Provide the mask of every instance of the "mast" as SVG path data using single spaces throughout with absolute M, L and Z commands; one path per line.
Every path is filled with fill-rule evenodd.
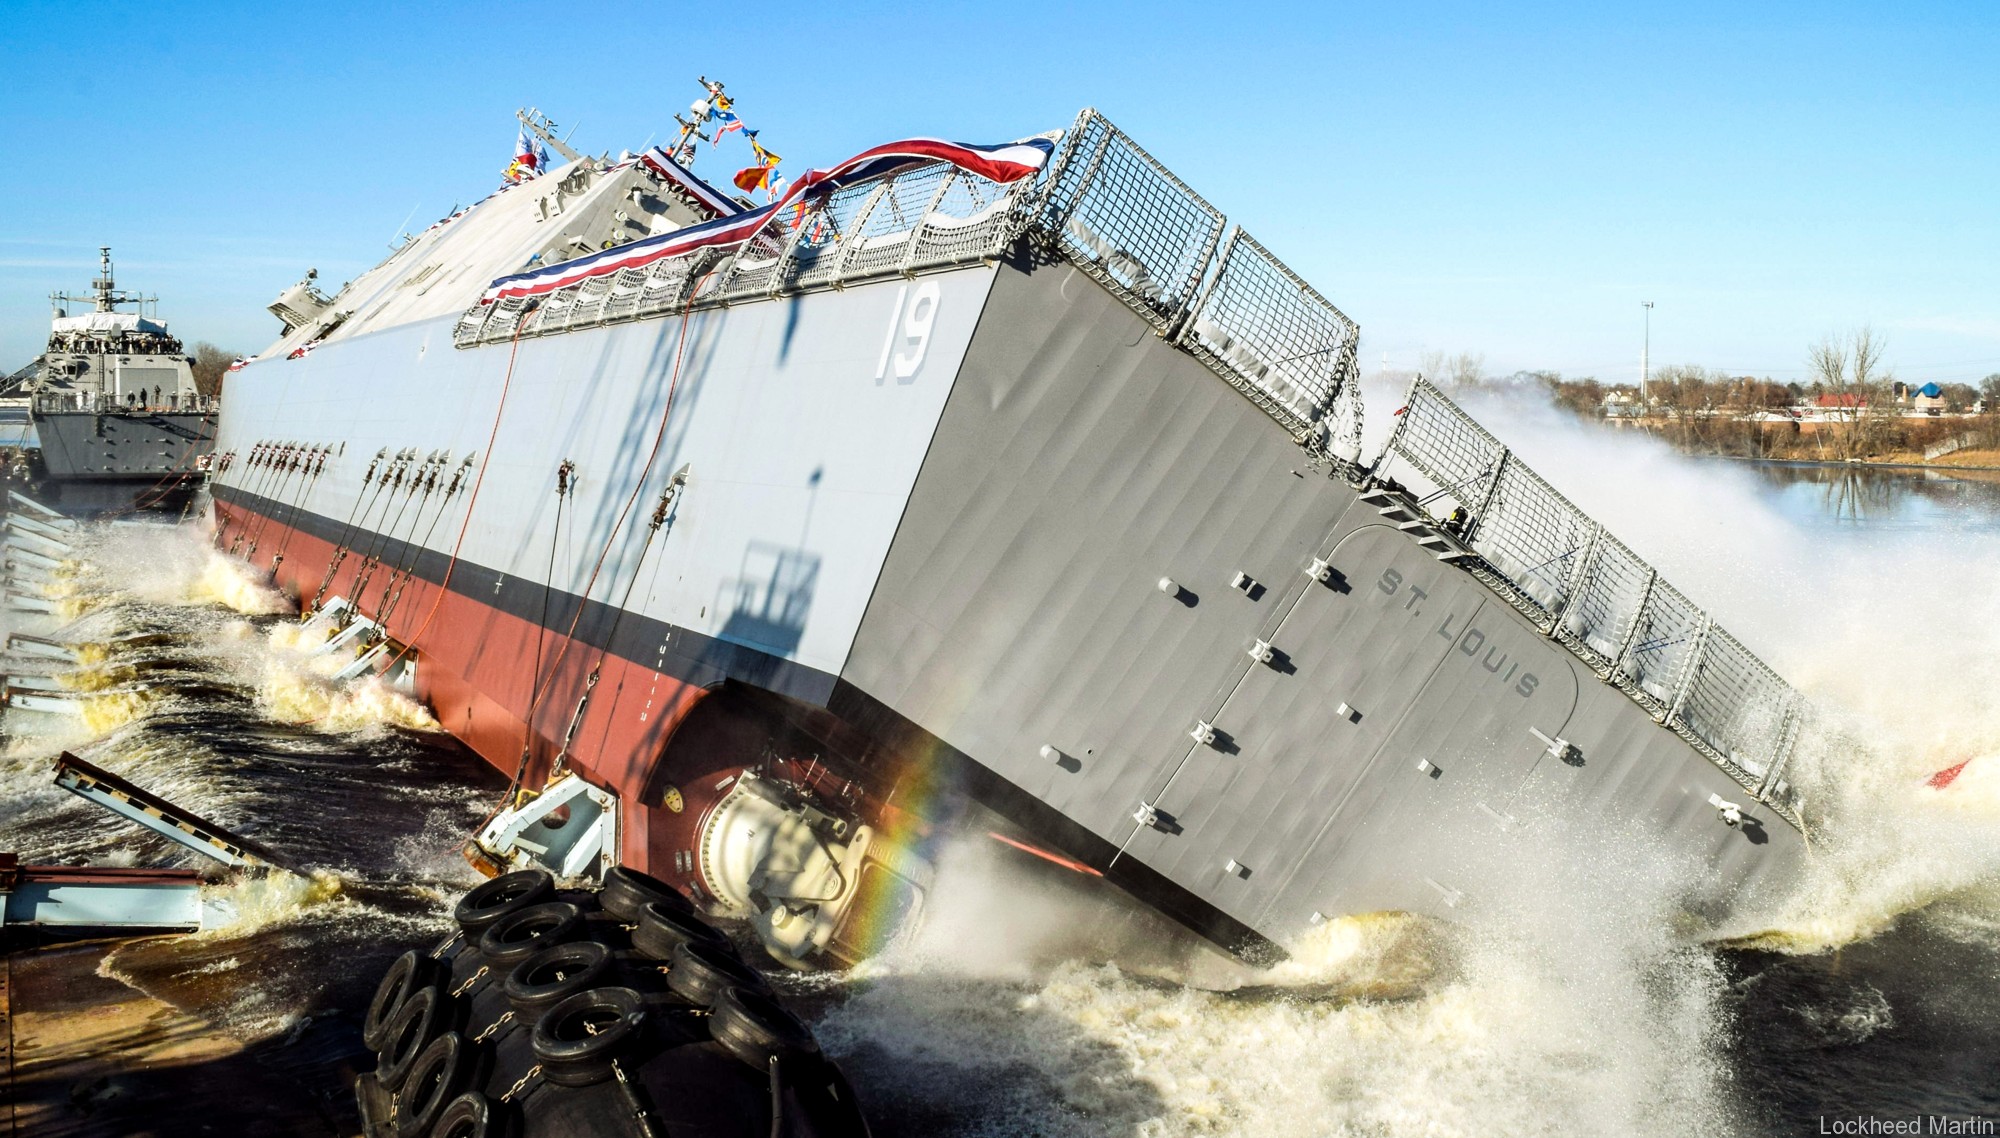
M 682 128 L 668 152 L 673 160 L 685 167 L 691 164 L 693 157 L 693 142 L 697 140 L 715 143 L 716 139 L 700 133 L 700 125 L 720 103 L 725 110 L 729 105 L 723 82 L 710 80 L 700 75 L 697 80 L 706 92 L 705 97 L 697 100 L 689 107 L 694 119 L 683 118 L 678 112 L 674 117 Z
M 148 305 L 157 306 L 157 296 L 127 293 L 118 289 L 115 282 L 109 247 L 100 247 L 100 274 L 91 283 L 91 291 L 88 297 L 60 291 L 48 294 L 56 317 L 68 316 L 71 305 L 79 305 L 88 300 L 96 313 L 116 313 L 121 305 L 136 305 L 140 315 L 145 316 Z
M 100 276 L 91 283 L 95 298 L 95 312 L 115 312 L 118 301 L 110 256 L 108 247 L 100 247 Z
M 554 133 L 556 125 L 536 108 L 517 109 L 516 115 L 522 126 L 563 157 L 566 161 L 575 162 L 582 156 Z

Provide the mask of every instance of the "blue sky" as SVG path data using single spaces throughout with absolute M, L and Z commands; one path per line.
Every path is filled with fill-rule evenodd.
M 311 265 L 334 284 L 378 261 L 407 217 L 415 229 L 492 189 L 514 139 L 513 108 L 538 104 L 593 152 L 633 147 L 667 132 L 704 73 L 726 80 L 744 116 L 794 172 L 909 133 L 991 142 L 1066 124 L 1081 105 L 1098 107 L 1362 323 L 1364 366 L 1410 367 L 1424 350 L 1482 352 L 1491 371 L 1544 367 L 1620 381 L 1637 375 L 1642 300 L 1653 299 L 1653 359 L 1796 378 L 1809 340 L 1869 322 L 1889 338 L 1889 362 L 1906 378 L 1954 380 L 2000 371 L 1999 16 L 1980 4 L 1545 5 L 1502 14 L 1489 4 L 973 5 L 749 7 L 706 21 L 677 5 L 509 3 L 426 5 L 113 4 L 0 1 L 0 103 L 13 140 L 0 194 L 0 368 L 11 370 L 40 350 L 50 289 L 84 287 L 100 243 L 113 245 L 122 285 L 160 293 L 163 313 L 182 337 L 258 351 L 277 330 L 262 305 Z

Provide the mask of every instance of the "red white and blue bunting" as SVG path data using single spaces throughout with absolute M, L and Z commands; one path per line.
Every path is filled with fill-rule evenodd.
M 591 279 L 649 265 L 701 249 L 730 246 L 750 239 L 777 215 L 808 194 L 821 193 L 912 166 L 944 161 L 974 175 L 1005 185 L 1033 176 L 1047 161 L 1054 147 L 1046 138 L 984 146 L 918 138 L 878 145 L 828 169 L 812 171 L 795 181 L 780 199 L 768 205 L 669 233 L 646 238 L 559 264 L 494 280 L 482 296 L 480 303 L 543 295 Z M 653 154 L 647 154 L 647 166 L 654 168 Z

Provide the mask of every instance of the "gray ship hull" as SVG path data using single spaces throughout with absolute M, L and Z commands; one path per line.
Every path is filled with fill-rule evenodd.
M 1791 886 L 1806 850 L 1799 830 L 1767 812 L 1736 828 L 1720 823 L 1708 797 L 1741 798 L 1743 788 L 1613 685 L 1601 680 L 1462 567 L 1442 560 L 1346 483 L 1311 468 L 1287 432 L 1194 360 L 1159 340 L 1118 300 L 1062 264 L 999 274 L 841 677 L 854 692 L 967 758 L 984 775 L 983 798 L 1213 939 L 1239 949 L 1292 939 L 1322 916 L 1392 909 L 1453 916 L 1487 860 L 1524 832 L 1539 842 L 1576 825 L 1706 861 L 1709 885 L 1687 902 L 1708 917 L 1756 909 Z M 1316 557 L 1333 569 L 1325 583 L 1304 573 Z M 1215 726 L 1211 744 L 1189 737 L 1199 722 Z M 1275 652 L 1267 663 L 1245 653 L 1260 640 Z M 1133 820 L 1143 803 L 1159 817 L 1151 826 Z M 1156 586 L 1164 576 L 1184 590 L 1172 599 Z
M 337 327 L 301 329 L 233 378 L 213 485 L 219 543 L 266 569 L 308 606 L 343 596 L 417 660 L 413 684 L 448 729 L 531 787 L 568 768 L 616 797 L 620 858 L 722 906 L 708 825 L 744 774 L 782 772 L 797 795 L 888 831 L 973 803 L 1224 946 L 1266 956 L 1326 916 L 1391 908 L 1448 917 L 1467 911 L 1523 848 L 1588 849 L 1600 841 L 1696 864 L 1685 907 L 1711 922 L 1746 921 L 1796 880 L 1807 846 L 1780 772 L 1797 730 L 1792 693 L 1717 702 L 1705 689 L 1750 657 L 1648 571 L 1625 590 L 1618 546 L 1500 452 L 1440 397 L 1424 395 L 1424 428 L 1472 431 L 1468 471 L 1431 472 L 1480 515 L 1466 542 L 1440 532 L 1414 501 L 1318 445 L 1352 326 L 1244 237 L 1194 296 L 1219 234 L 1097 254 L 1116 218 L 1076 203 L 1037 237 L 981 202 L 899 233 L 849 223 L 853 246 L 806 263 L 794 232 L 778 267 L 683 269 L 560 304 L 467 307 L 476 293 L 412 289 L 464 247 L 491 252 L 509 224 L 533 225 L 526 198 L 501 195 L 350 285 Z M 1514 526 L 1525 508 L 1560 531 L 1554 557 L 1525 552 Z M 1264 272 L 1283 322 L 1231 295 L 1232 273 Z M 1316 320 L 1317 381 L 1271 330 Z M 1411 438 L 1394 455 L 1422 469 L 1443 459 Z M 607 202 L 628 201 L 623 169 L 603 172 Z M 917 208 L 947 200 L 935 180 L 911 190 Z
M 48 477 L 60 480 L 91 481 L 156 481 L 174 475 L 194 475 L 199 459 L 213 450 L 217 426 L 215 412 L 135 411 L 35 411 L 31 414 Z

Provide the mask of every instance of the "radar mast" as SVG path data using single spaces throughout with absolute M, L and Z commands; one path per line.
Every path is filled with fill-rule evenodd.
M 89 296 L 75 295 L 62 291 L 51 293 L 49 298 L 58 317 L 69 316 L 69 306 L 90 303 L 90 311 L 101 313 L 116 313 L 121 305 L 137 305 L 141 316 L 147 315 L 147 305 L 157 306 L 157 296 L 123 292 L 116 287 L 109 246 L 100 247 L 100 274 L 92 283 Z

